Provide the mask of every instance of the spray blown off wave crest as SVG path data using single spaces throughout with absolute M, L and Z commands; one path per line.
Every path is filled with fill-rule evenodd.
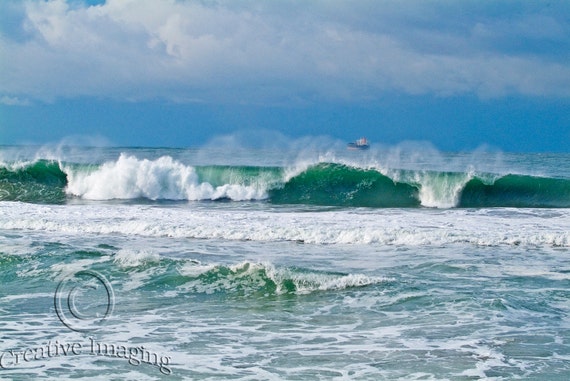
M 423 169 L 382 169 L 329 162 L 320 162 L 295 168 L 252 166 L 233 166 L 223 165 L 189 166 L 166 155 L 152 160 L 121 154 L 117 160 L 98 165 L 73 164 L 42 160 L 20 165 L 0 165 L 0 200 L 46 203 L 63 203 L 70 197 L 92 200 L 222 200 L 246 201 L 264 200 L 276 204 L 296 204 L 351 207 L 396 208 L 434 207 L 439 208 L 468 207 L 533 207 L 570 208 L 570 179 L 511 174 L 501 175 L 489 173 L 432 171 Z
M 468 172 L 443 172 L 423 170 L 386 170 L 368 169 L 333 163 L 319 163 L 294 176 L 280 188 L 269 191 L 271 201 L 277 203 L 286 203 L 383 208 L 388 207 L 433 207 L 440 208 L 463 207 L 556 207 L 563 208 L 570 207 L 570 180 L 509 174 L 503 176 L 491 174 Z

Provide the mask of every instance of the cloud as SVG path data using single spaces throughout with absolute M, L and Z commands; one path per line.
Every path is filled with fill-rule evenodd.
M 25 99 L 21 99 L 17 97 L 5 96 L 0 96 L 0 104 L 1 104 L 9 106 L 27 106 L 31 104 L 29 100 Z
M 378 99 L 387 93 L 452 95 L 474 94 L 485 99 L 511 95 L 570 97 L 570 28 L 562 17 L 570 11 L 565 3 L 519 2 L 500 3 L 421 1 L 294 1 L 198 1 L 110 0 L 94 7 L 77 1 L 28 1 L 23 2 L 7 1 L 0 4 L 4 27 L 0 27 L 0 71 L 0 95 L 51 101 L 58 98 L 88 96 L 134 101 L 160 99 L 182 102 L 234 102 L 265 103 Z

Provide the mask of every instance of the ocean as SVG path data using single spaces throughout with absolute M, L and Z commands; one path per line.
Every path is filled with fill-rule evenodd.
M 197 149 L 0 146 L 0 379 L 188 380 L 567 380 L 570 376 L 570 154 L 503 153 L 487 149 L 449 154 L 420 143 L 373 147 L 366 151 L 347 151 L 342 143 L 324 147 L 302 140 L 295 146 L 265 148 L 213 145 Z

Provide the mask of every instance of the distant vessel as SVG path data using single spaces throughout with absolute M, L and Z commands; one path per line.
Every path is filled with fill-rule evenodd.
M 363 137 L 353 142 L 348 143 L 347 148 L 350 150 L 365 150 L 370 148 L 370 146 L 366 138 L 364 137 Z

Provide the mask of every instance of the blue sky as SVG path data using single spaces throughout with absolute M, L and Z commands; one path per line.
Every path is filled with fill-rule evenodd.
M 201 146 L 214 137 L 239 131 L 274 130 L 291 137 L 327 135 L 340 140 L 352 140 L 364 134 L 373 142 L 393 145 L 403 141 L 426 141 L 443 150 L 472 150 L 484 144 L 506 151 L 570 151 L 570 1 L 383 1 L 379 0 L 311 1 L 192 1 L 188 0 L 28 1 L 7 0 L 0 2 L 0 144 L 49 143 L 72 137 L 123 146 Z

